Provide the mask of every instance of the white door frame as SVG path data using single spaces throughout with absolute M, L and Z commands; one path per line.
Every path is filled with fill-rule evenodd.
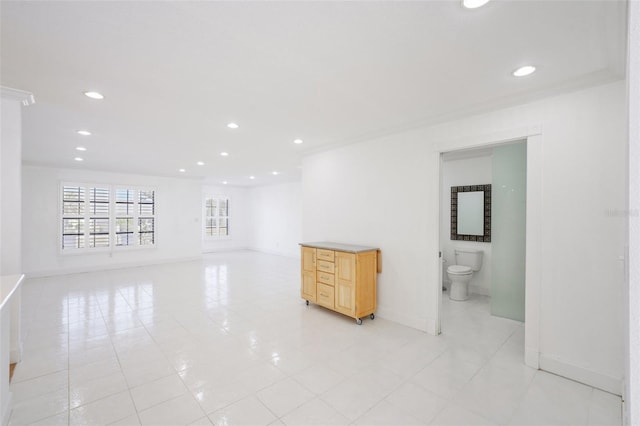
M 540 349 L 539 332 L 540 327 L 541 285 L 543 273 L 542 264 L 542 242 L 545 237 L 542 220 L 543 162 L 543 138 L 541 126 L 537 125 L 528 127 L 508 130 L 503 132 L 455 140 L 444 141 L 435 145 L 438 157 L 439 190 L 434 192 L 439 198 L 432 204 L 438 208 L 438 229 L 433 235 L 440 235 L 438 251 L 442 252 L 441 218 L 441 198 L 442 164 L 441 155 L 446 152 L 478 148 L 486 148 L 519 140 L 526 140 L 527 144 L 526 247 L 525 304 L 525 364 L 538 370 Z M 437 285 L 431 286 L 433 299 L 438 301 L 437 306 L 435 333 L 440 334 L 442 299 L 442 282 L 441 277 L 442 265 L 439 257 L 437 273 L 434 279 Z

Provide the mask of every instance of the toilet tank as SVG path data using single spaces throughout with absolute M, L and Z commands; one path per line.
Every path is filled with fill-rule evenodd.
M 455 252 L 456 264 L 469 267 L 474 271 L 478 271 L 481 269 L 483 257 L 483 253 L 481 250 L 465 249 L 455 249 L 454 252 Z

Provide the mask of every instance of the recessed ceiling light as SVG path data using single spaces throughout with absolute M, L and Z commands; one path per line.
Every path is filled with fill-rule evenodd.
M 277 175 L 280 173 L 277 171 L 273 171 L 272 173 L 273 175 Z
M 195 163 L 199 166 L 203 166 L 205 163 L 201 161 L 197 161 L 199 162 Z
M 220 155 L 225 157 L 229 155 L 228 152 L 221 152 Z
M 537 67 L 528 65 L 529 66 L 524 66 L 517 69 L 511 74 L 516 77 L 522 77 L 527 76 L 535 72 Z
M 83 158 L 79 157 L 75 157 L 74 160 L 79 162 L 83 161 Z
M 90 131 L 86 130 L 78 130 L 77 133 L 84 136 L 88 136 L 92 134 Z
M 84 92 L 85 96 L 86 96 L 92 99 L 100 100 L 104 99 L 104 95 L 101 94 L 101 93 L 93 91 L 86 91 L 88 92 Z
M 227 124 L 227 127 L 232 129 L 236 129 L 239 128 L 239 125 L 233 122 L 231 122 Z
M 249 176 L 249 179 L 254 180 L 255 178 L 255 176 Z
M 76 147 L 76 150 L 79 151 L 84 151 L 88 150 L 86 148 L 82 146 L 80 146 Z
M 303 142 L 303 140 L 299 139 L 295 139 L 293 142 L 296 144 L 302 144 Z
M 489 2 L 491 0 L 463 0 L 462 3 L 465 8 L 472 9 L 478 8 L 483 6 Z
M 226 181 L 221 182 L 225 185 L 229 183 Z
M 183 168 L 182 168 L 178 170 L 180 173 L 184 173 L 187 171 Z

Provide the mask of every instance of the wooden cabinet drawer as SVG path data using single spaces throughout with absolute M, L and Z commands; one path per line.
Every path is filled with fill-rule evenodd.
M 333 274 L 335 270 L 335 264 L 332 262 L 330 262 L 322 260 L 318 260 L 317 265 L 317 270 L 320 272 L 327 272 Z
M 333 262 L 334 260 L 334 251 L 332 250 L 321 249 L 317 249 L 317 255 L 318 259 Z
M 334 274 L 318 271 L 317 276 L 317 280 L 320 282 L 333 286 L 335 282 L 335 278 Z
M 325 307 L 333 309 L 334 307 L 334 287 L 325 284 L 319 283 L 317 285 L 317 296 L 316 303 Z

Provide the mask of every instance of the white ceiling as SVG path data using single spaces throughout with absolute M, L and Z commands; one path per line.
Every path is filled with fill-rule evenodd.
M 466 114 L 534 99 L 554 92 L 624 77 L 626 3 L 614 1 L 494 1 L 477 10 L 463 9 L 458 1 L 386 2 L 179 2 L 1 1 L 1 84 L 33 92 L 37 103 L 24 109 L 23 152 L 25 163 L 168 176 L 203 177 L 212 182 L 228 181 L 232 185 L 257 185 L 299 179 L 301 158 L 304 154 Z M 518 80 L 510 72 L 524 64 L 536 64 L 538 73 Z M 103 101 L 90 100 L 82 93 L 93 89 L 107 96 Z M 87 146 L 82 164 L 74 161 L 77 145 Z M 74 131 L 87 128 L 94 135 L 83 138 Z M 232 120 L 241 126 L 236 131 L 225 127 Z M 292 144 L 295 137 L 305 140 L 302 145 Z M 227 158 L 219 156 L 220 151 L 229 151 Z

